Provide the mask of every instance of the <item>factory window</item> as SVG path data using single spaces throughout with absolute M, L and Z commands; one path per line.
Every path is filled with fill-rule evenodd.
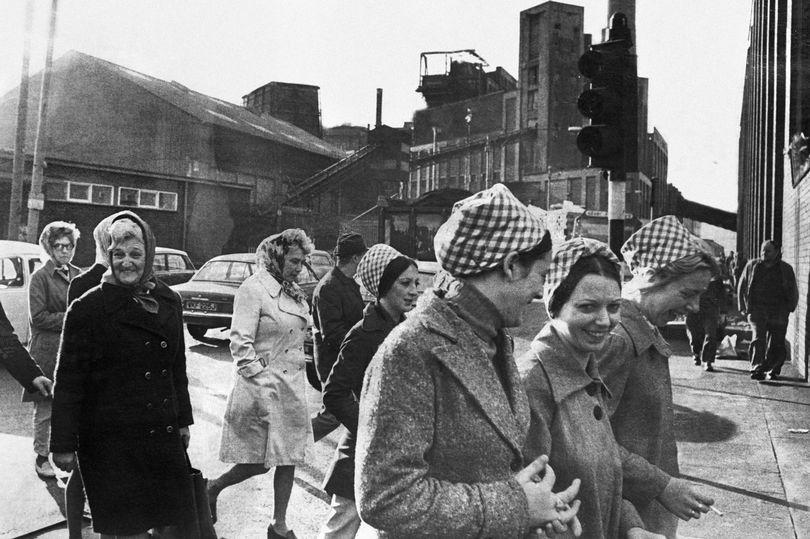
M 539 81 L 539 67 L 536 65 L 529 67 L 528 72 L 528 86 L 537 86 Z
M 120 187 L 118 197 L 118 205 L 137 208 L 143 208 L 170 211 L 177 211 L 177 194 L 172 192 L 157 191 L 151 190 L 143 190 L 134 188 Z
M 571 202 L 577 205 L 582 205 L 582 178 L 571 178 L 569 181 L 569 198 Z
M 543 14 L 537 14 L 539 15 L 530 16 L 528 23 L 528 54 L 530 59 L 537 58 L 539 55 L 539 46 L 540 24 L 540 16 Z
M 527 108 L 530 112 L 536 110 L 537 104 L 538 90 L 531 90 L 527 92 Z
M 100 205 L 112 205 L 112 186 L 80 182 L 64 181 L 55 181 L 49 180 L 45 183 L 44 190 L 44 195 L 47 200 L 57 200 L 78 203 L 86 203 Z
M 594 176 L 587 176 L 586 179 L 586 196 L 585 205 L 586 209 L 593 210 L 599 210 L 599 201 L 597 197 L 597 178 Z

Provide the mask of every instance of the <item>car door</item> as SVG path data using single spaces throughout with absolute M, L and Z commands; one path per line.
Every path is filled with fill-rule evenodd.
M 166 277 L 164 280 L 167 284 L 172 285 L 187 282 L 193 276 L 195 269 L 193 265 L 189 259 L 181 254 L 171 253 L 166 253 Z
M 0 256 L 0 302 L 16 333 L 22 343 L 27 343 L 29 336 L 28 309 L 28 291 L 31 274 L 42 264 L 37 256 L 14 255 Z

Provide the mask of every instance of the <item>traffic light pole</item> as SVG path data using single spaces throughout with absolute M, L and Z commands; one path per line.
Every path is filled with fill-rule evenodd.
M 608 237 L 610 249 L 621 259 L 620 251 L 624 241 L 624 223 L 626 192 L 626 181 L 613 178 L 615 173 L 606 171 L 602 171 L 605 175 L 609 174 L 608 191 Z

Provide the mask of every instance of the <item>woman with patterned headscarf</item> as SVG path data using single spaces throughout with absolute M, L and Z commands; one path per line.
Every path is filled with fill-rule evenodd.
M 74 224 L 56 220 L 44 226 L 39 241 L 40 245 L 47 256 L 45 263 L 32 274 L 28 292 L 29 298 L 29 321 L 31 337 L 29 351 L 31 356 L 49 379 L 53 379 L 58 350 L 67 304 L 67 293 L 70 282 L 80 273 L 80 269 L 71 263 L 75 253 L 75 246 L 81 234 Z M 34 401 L 33 421 L 34 429 L 35 470 L 40 477 L 47 478 L 55 477 L 55 473 L 48 459 L 49 450 L 48 443 L 52 404 L 51 399 L 38 393 L 23 392 L 23 402 Z
M 575 238 L 557 246 L 544 287 L 544 297 L 551 321 L 546 325 L 532 342 L 530 351 L 517 361 L 530 404 L 531 420 L 525 450 L 527 459 L 546 453 L 558 479 L 566 483 L 581 478 L 580 498 L 582 503 L 579 515 L 585 536 L 590 538 L 651 537 L 632 504 L 622 498 L 622 467 L 625 454 L 615 441 L 607 411 L 610 395 L 600 375 L 597 361 L 606 355 L 627 353 L 628 349 L 624 339 L 612 333 L 620 320 L 621 281 L 619 260 L 603 242 L 585 238 Z
M 324 481 L 324 490 L 332 496 L 330 516 L 317 537 L 326 539 L 355 537 L 361 522 L 354 501 L 354 458 L 360 397 L 365 371 L 378 347 L 386 337 L 404 318 L 405 313 L 414 308 L 418 294 L 419 275 L 416 262 L 386 244 L 376 244 L 368 250 L 358 264 L 356 275 L 366 290 L 378 299 L 365 307 L 363 318 L 349 330 L 341 345 L 338 356 L 324 387 L 323 402 L 326 410 L 333 414 L 347 429 L 336 450 L 335 457 Z
M 293 483 L 295 466 L 304 463 L 313 438 L 306 397 L 307 384 L 303 346 L 309 312 L 306 296 L 296 282 L 306 257 L 315 246 L 302 229 L 288 229 L 262 241 L 257 249 L 257 271 L 243 282 L 236 293 L 230 336 L 230 348 L 236 367 L 233 387 L 229 396 L 223 421 L 219 460 L 236 464 L 221 476 L 209 482 L 209 499 L 212 515 L 216 521 L 216 504 L 218 495 L 224 488 L 239 483 L 252 476 L 265 473 L 274 466 L 274 516 L 267 530 L 268 538 L 286 537 L 291 539 L 296 535 L 287 527 L 286 514 Z
M 150 529 L 182 525 L 193 512 L 193 500 L 185 451 L 190 440 L 189 425 L 193 422 L 186 370 L 181 301 L 178 295 L 154 277 L 152 269 L 156 242 L 148 225 L 133 213 L 112 223 L 109 228 L 108 269 L 101 278 L 102 282 L 71 303 L 66 315 L 55 380 L 53 416 L 50 446 L 56 465 L 69 472 L 75 465 L 77 457 L 93 519 L 94 531 L 104 537 L 148 538 Z
M 671 382 L 668 361 L 672 351 L 658 329 L 679 316 L 698 311 L 700 296 L 707 288 L 712 277 L 719 269 L 713 257 L 689 231 L 673 216 L 668 215 L 652 221 L 631 235 L 620 250 L 634 277 L 623 288 L 622 319 L 616 331 L 630 344 L 630 354 L 616 354 L 602 359 L 599 368 L 611 393 L 611 421 L 617 443 L 639 457 L 624 464 L 624 494 L 637 508 L 648 530 L 673 538 L 677 535 L 678 518 L 689 520 L 709 511 L 713 500 L 679 477 Z

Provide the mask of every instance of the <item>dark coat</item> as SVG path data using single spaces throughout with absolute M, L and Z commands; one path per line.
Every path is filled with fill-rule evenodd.
M 36 392 L 37 390 L 31 383 L 36 377 L 43 376 L 43 373 L 20 342 L 1 304 L 0 305 L 0 364 L 8 370 L 11 375 L 24 387 L 27 392 Z
M 763 263 L 763 259 L 759 258 L 748 261 L 739 278 L 738 285 L 738 307 L 741 312 L 747 312 L 750 314 L 752 301 L 751 294 L 751 289 L 754 282 L 758 276 L 758 271 Z M 791 312 L 795 311 L 798 303 L 798 290 L 794 271 L 790 264 L 785 262 L 780 259 L 778 263 L 782 277 L 783 297 L 787 300 L 782 313 L 786 321 Z
M 314 359 L 320 381 L 325 383 L 337 358 L 343 340 L 348 332 L 363 316 L 364 302 L 357 282 L 343 273 L 339 268 L 335 267 L 330 272 L 323 276 L 313 292 L 312 307 L 314 352 Z
M 90 268 L 75 277 L 71 282 L 68 289 L 67 298 L 68 305 L 92 288 L 100 284 L 102 277 L 108 268 L 103 264 L 97 263 Z
M 52 452 L 77 452 L 96 532 L 110 534 L 134 534 L 156 526 L 180 523 L 191 507 L 190 486 L 183 445 L 177 429 L 192 424 L 192 413 L 188 390 L 180 297 L 159 281 L 152 293 L 160 306 L 157 314 L 149 313 L 135 302 L 127 288 L 107 283 L 92 289 L 71 304 L 65 318 L 65 327 L 56 372 L 50 448 Z
M 354 326 L 347 334 L 335 363 L 324 387 L 323 394 L 323 403 L 327 411 L 331 412 L 347 429 L 336 449 L 335 457 L 325 477 L 323 488 L 327 493 L 354 500 L 354 460 L 360 397 L 365 372 L 377 348 L 397 324 L 379 303 L 366 305 L 363 319 Z
M 503 382 L 470 324 L 459 317 L 445 300 L 433 296 L 393 330 L 379 348 L 367 370 L 361 397 L 356 453 L 355 494 L 359 514 L 366 523 L 395 537 L 522 537 L 529 531 L 528 501 L 514 474 L 523 469 L 523 449 L 529 422 L 529 407 L 512 354 L 512 340 L 506 332 L 499 332 L 500 351 L 495 358 L 503 374 Z

